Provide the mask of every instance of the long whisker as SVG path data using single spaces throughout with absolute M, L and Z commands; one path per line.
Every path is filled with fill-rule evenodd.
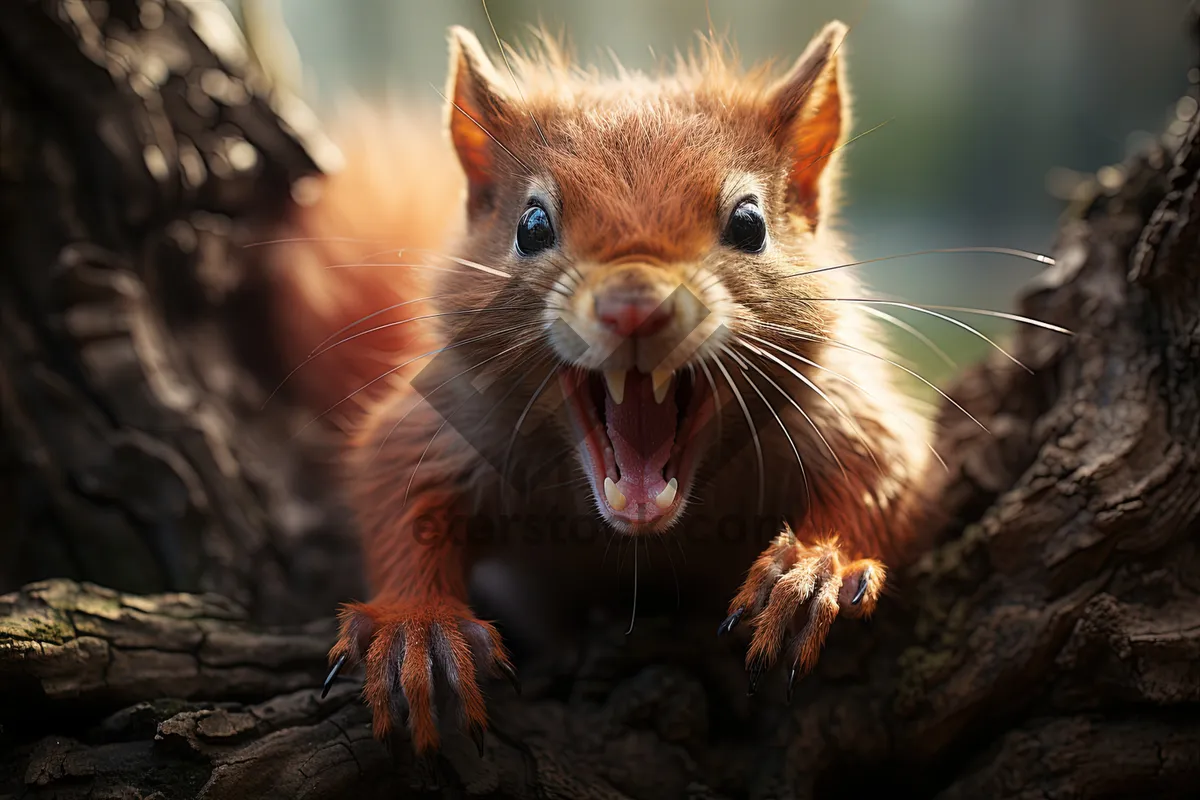
M 505 306 L 492 308 L 488 307 L 454 310 L 417 316 L 376 326 L 339 340 L 313 353 L 288 373 L 268 398 L 266 403 L 302 368 L 321 355 L 335 348 L 366 335 L 402 325 L 422 320 L 438 318 L 449 316 L 515 310 L 527 310 L 539 308 L 541 306 Z
M 871 352 L 832 339 L 826 336 L 808 333 L 784 326 L 765 322 L 752 318 L 741 317 L 741 321 L 753 325 L 757 325 L 779 332 L 792 338 L 798 338 L 803 340 L 821 342 L 829 346 L 850 351 L 876 359 L 910 375 L 934 391 L 945 400 L 953 405 L 979 427 L 986 432 L 990 433 L 989 429 L 951 397 L 927 379 L 914 371 L 895 361 Z
M 905 331 L 922 343 L 938 356 L 950 369 L 957 369 L 958 365 L 928 336 L 912 325 L 903 320 L 867 305 L 857 306 L 861 311 L 891 324 L 901 330 Z
M 885 256 L 837 265 L 816 268 L 782 276 L 781 280 L 888 261 L 898 259 L 939 254 L 964 254 L 969 253 L 1006 255 L 1025 259 L 1048 265 L 1055 265 L 1055 260 L 1050 256 L 1012 248 L 994 247 L 960 247 L 958 248 L 943 248 L 923 250 Z
M 864 137 L 881 129 L 894 120 L 894 118 L 889 118 L 867 130 L 854 136 L 828 152 L 814 159 L 804 166 L 800 172 L 806 171 L 821 161 L 830 157 Z
M 408 409 L 395 423 L 384 438 L 372 459 L 377 458 L 392 434 L 414 410 L 420 406 L 422 401 L 427 402 L 432 395 L 453 381 L 498 358 L 520 348 L 528 346 L 531 342 L 522 341 L 483 360 L 463 370 L 439 384 L 427 393 L 422 394 L 421 400 Z M 447 421 L 458 407 L 458 405 L 447 417 Z
M 503 462 L 502 474 L 505 484 L 508 480 L 512 452 L 517 437 L 525 421 L 533 406 L 557 371 L 555 365 L 552 364 L 546 375 L 526 404 L 516 423 L 507 445 Z
M 424 448 L 410 476 L 401 507 L 405 507 L 416 476 L 424 459 L 437 437 L 450 421 L 453 416 L 470 398 L 468 397 L 459 402 L 445 417 Z M 426 399 L 435 392 L 452 381 L 514 350 L 526 346 L 527 342 L 521 342 L 495 354 L 462 371 L 456 375 L 440 384 L 423 397 Z M 412 410 L 411 408 L 403 417 L 407 417 Z
M 529 106 L 521 86 L 509 61 L 504 45 L 499 36 L 487 6 L 486 0 L 480 0 L 489 25 L 497 43 L 502 58 L 522 101 L 526 106 L 528 114 L 545 146 L 550 147 L 545 134 Z
M 523 281 L 545 291 L 551 291 L 569 298 L 575 286 L 583 280 L 582 273 L 573 264 L 567 264 L 558 279 L 566 284 L 566 289 L 560 288 L 552 281 L 548 282 L 532 276 L 521 276 Z M 424 253 L 449 260 L 459 265 L 479 270 L 493 275 L 513 280 L 515 276 L 491 266 L 485 265 L 475 261 L 431 250 L 416 250 Z
M 772 355 L 760 351 L 760 354 L 774 361 L 803 383 L 829 405 L 851 428 L 871 457 L 878 470 L 882 473 L 882 468 L 865 434 L 855 420 L 854 420 L 809 378 Z M 761 341 L 749 334 L 743 334 L 748 337 Z
M 704 374 L 711 391 L 714 402 L 714 408 L 717 427 L 717 439 L 718 453 L 723 445 L 722 415 L 722 404 L 716 384 L 712 374 L 707 365 L 704 361 L 700 361 L 699 366 Z
M 367 321 L 380 315 L 399 308 L 421 302 L 453 296 L 452 294 L 439 294 L 413 299 L 390 305 L 362 317 L 357 320 L 346 325 L 324 339 L 309 352 L 311 356 L 338 336 Z
M 458 271 L 451 268 L 428 264 L 412 262 L 361 261 L 333 264 L 325 266 L 322 269 L 329 270 L 375 267 L 382 268 L 401 268 L 422 269 L 436 272 L 453 273 Z
M 812 508 L 812 494 L 806 471 L 798 449 L 786 425 L 751 378 L 743 369 L 742 373 L 747 382 L 760 398 L 779 425 L 793 451 L 799 467 L 805 488 L 807 508 Z M 748 361 L 743 362 L 741 358 L 724 346 L 720 349 L 737 362 L 743 363 L 757 372 L 790 400 L 790 396 L 756 365 Z
M 476 269 L 499 277 L 508 278 L 514 277 L 508 273 L 504 272 L 493 267 L 487 266 L 471 260 L 443 253 L 437 253 L 434 251 L 421 251 L 444 258 L 460 265 Z
M 477 120 L 464 110 L 455 102 L 451 100 L 433 84 L 430 85 L 444 101 L 453 106 L 458 112 L 462 114 L 482 131 L 482 132 L 515 161 L 523 167 L 528 172 L 533 172 L 530 168 Z
M 753 368 L 771 383 L 804 418 L 830 454 L 842 473 L 844 478 L 849 482 L 849 476 L 841 460 L 815 422 L 790 394 L 748 359 L 745 363 Z M 738 341 L 743 347 L 752 348 L 752 345 Z M 785 363 L 784 368 L 791 370 Z
M 390 368 L 329 407 L 307 423 L 293 435 L 293 439 L 310 426 L 336 408 L 376 383 L 423 358 L 436 355 L 445 351 L 493 337 L 533 327 L 525 324 L 492 332 L 448 345 L 428 352 Z
M 454 407 L 442 422 L 433 434 L 420 455 L 414 467 L 407 484 L 401 508 L 405 508 L 414 481 L 417 473 L 422 465 L 424 459 L 437 437 L 449 422 L 451 417 L 466 401 L 464 400 Z
M 764 463 L 761 443 L 751 415 L 743 397 L 737 388 L 720 358 L 714 354 L 713 359 L 714 363 L 723 375 L 742 411 L 752 437 L 752 442 L 755 449 L 758 480 L 758 512 L 761 516 L 763 511 L 765 490 L 764 481 Z
M 850 299 L 846 298 L 813 298 L 829 302 L 849 302 L 869 304 L 898 306 L 920 311 L 938 310 L 974 314 L 1007 320 L 1040 328 L 1065 335 L 1074 336 L 1074 332 L 1066 328 L 1032 318 L 1005 312 L 987 309 L 930 304 L 904 303 L 897 301 L 869 298 Z
M 633 584 L 633 598 L 630 623 L 626 633 L 627 636 L 631 634 L 634 628 L 637 610 L 638 588 L 638 540 L 635 538 L 633 542 L 634 546 L 634 561 Z
M 277 244 L 338 242 L 380 245 L 383 241 L 350 237 L 287 237 L 277 239 L 258 241 L 244 244 L 242 248 L 255 248 Z
M 390 255 L 394 253 L 396 258 L 403 258 L 405 250 L 394 247 L 390 247 L 385 249 L 366 254 L 365 256 L 359 256 L 359 260 L 371 263 L 377 263 L 372 260 L 384 255 Z M 324 268 L 336 267 L 341 265 L 331 265 Z
M 746 333 L 747 337 L 752 338 L 817 369 L 827 372 L 859 391 L 867 397 L 876 401 L 882 409 L 886 407 L 882 401 L 860 384 L 846 376 L 794 352 Z M 942 465 L 944 469 L 948 469 L 947 465 L 931 443 L 923 440 L 926 446 L 937 461 Z M 763 352 L 758 348 L 743 342 L 743 346 L 747 347 L 770 359 L 771 355 Z M 912 425 L 905 422 L 905 426 L 915 433 L 917 432 Z
M 925 314 L 955 325 L 987 343 L 1011 361 L 1029 374 L 1033 374 L 1033 370 L 976 328 L 962 321 L 924 306 L 896 301 L 889 301 L 865 299 L 835 298 L 811 298 L 815 301 L 831 302 L 871 303 L 903 308 Z

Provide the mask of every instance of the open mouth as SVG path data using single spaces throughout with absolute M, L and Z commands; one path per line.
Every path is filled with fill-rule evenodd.
M 579 441 L 580 457 L 598 502 L 608 519 L 631 531 L 661 529 L 674 522 L 686 501 L 700 448 L 701 435 L 714 409 L 710 390 L 689 371 L 649 375 L 635 370 L 594 372 L 567 367 L 558 373 L 572 423 Z

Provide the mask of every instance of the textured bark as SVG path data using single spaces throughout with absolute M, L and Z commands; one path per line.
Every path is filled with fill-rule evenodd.
M 492 687 L 486 759 L 465 739 L 450 739 L 441 759 L 418 763 L 401 740 L 392 754 L 373 740 L 353 680 L 339 682 L 322 702 L 318 688 L 331 629 L 325 618 L 336 600 L 353 593 L 353 550 L 326 499 L 287 465 L 299 462 L 286 406 L 261 415 L 263 364 L 237 320 L 263 318 L 245 242 L 281 209 L 324 145 L 265 91 L 233 41 L 195 36 L 183 4 L 20 0 L 0 14 L 0 305 L 0 389 L 11 525 L 2 542 L 5 588 L 54 575 L 96 581 L 125 593 L 60 579 L 31 585 L 0 600 L 0 797 L 377 797 L 478 794 L 497 798 L 854 797 L 898 789 L 922 797 L 1192 797 L 1200 784 L 1200 115 L 1121 168 L 1120 186 L 1095 189 L 1068 214 L 1050 268 L 1022 298 L 1022 313 L 1074 329 L 1074 338 L 1025 328 L 1012 347 L 1033 375 L 994 358 L 963 377 L 953 395 L 991 430 L 986 434 L 948 407 L 938 450 L 954 459 L 941 503 L 947 520 L 927 558 L 904 576 L 869 627 L 839 622 L 817 669 L 785 707 L 779 674 L 750 699 L 736 649 L 713 636 L 713 620 L 642 620 L 630 638 L 619 623 L 593 622 L 580 642 L 521 665 L 525 697 Z M 195 2 L 192 14 L 215 15 L 217 4 Z
M 5 536 L 0 541 L 0 585 L 5 591 L 42 577 L 67 576 L 136 592 L 217 590 L 268 620 L 318 612 L 355 588 L 342 577 L 358 571 L 330 556 L 348 552 L 326 510 L 308 503 L 321 493 L 302 485 L 283 443 L 291 417 L 277 405 L 260 414 L 266 394 L 255 376 L 268 332 L 251 329 L 263 317 L 249 241 L 286 204 L 293 185 L 318 169 L 313 156 L 327 146 L 301 111 L 288 111 L 253 68 L 221 3 L 108 2 L 15 0 L 0 12 L 0 259 L 0 408 L 3 414 Z

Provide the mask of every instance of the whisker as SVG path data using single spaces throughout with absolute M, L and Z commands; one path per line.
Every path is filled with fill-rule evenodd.
M 711 391 L 714 402 L 715 417 L 717 426 L 717 437 L 718 453 L 723 445 L 722 412 L 722 404 L 716 384 L 712 374 L 707 365 L 704 361 L 700 361 L 699 366 L 704 374 Z
M 496 336 L 532 327 L 526 324 L 492 332 L 448 345 L 428 352 L 390 368 L 329 407 L 307 423 L 294 434 L 292 438 L 298 436 L 307 428 L 339 406 L 376 383 L 423 358 L 436 355 L 449 350 Z
M 478 313 L 489 311 L 496 312 L 510 310 L 527 310 L 531 307 L 505 306 L 494 308 L 483 308 L 456 310 L 417 316 L 376 326 L 349 336 L 312 353 L 284 377 L 263 403 L 264 409 L 288 381 L 301 369 L 323 354 L 339 346 L 369 334 L 417 321 L 455 315 Z
M 915 327 L 903 320 L 867 305 L 861 305 L 857 307 L 863 312 L 887 322 L 908 333 L 925 345 L 952 369 L 957 369 L 958 365 L 928 336 Z
M 335 264 L 324 266 L 323 269 L 330 270 L 373 267 L 388 268 L 402 268 L 423 269 L 437 272 L 454 273 L 458 271 L 448 268 L 435 265 L 411 262 L 361 261 Z
M 636 537 L 633 542 L 634 546 L 634 561 L 633 584 L 633 598 L 630 623 L 629 627 L 625 633 L 627 636 L 631 634 L 634 628 L 637 610 L 638 588 L 638 542 Z
M 455 412 L 464 405 L 466 401 L 464 400 L 457 405 L 451 411 L 443 420 L 437 429 L 432 435 L 419 457 L 414 467 L 407 484 L 401 508 L 406 507 L 408 498 L 415 478 L 429 450 L 432 446 L 437 437 L 449 422 L 454 412 Z
M 406 306 L 421 302 L 453 296 L 449 294 L 442 294 L 413 299 L 390 305 L 362 317 L 355 321 L 344 326 L 323 340 L 310 351 L 311 356 L 335 338 L 360 324 L 387 312 Z
M 309 361 L 335 348 L 362 336 L 417 321 L 453 316 L 491 312 L 496 313 L 517 310 L 536 310 L 542 306 L 499 306 L 489 307 L 451 310 L 412 317 L 402 320 L 387 323 L 362 331 L 340 340 L 316 352 L 296 369 L 300 368 Z M 295 370 L 288 375 L 294 374 Z
M 741 321 L 754 325 L 758 325 L 776 331 L 793 338 L 799 338 L 803 340 L 821 342 L 833 347 L 850 351 L 879 360 L 910 375 L 934 391 L 945 400 L 954 406 L 984 431 L 990 433 L 989 429 L 951 397 L 927 379 L 914 371 L 895 361 L 871 352 L 832 339 L 826 336 L 808 333 L 784 326 L 771 323 L 766 323 L 753 318 L 741 317 Z
M 556 373 L 556 367 L 552 364 L 550 369 L 525 406 L 516 423 L 507 445 L 503 462 L 502 476 L 504 483 L 508 482 L 512 453 L 516 438 L 533 406 L 542 392 Z
M 413 469 L 406 487 L 404 498 L 401 507 L 405 507 L 417 474 L 427 454 L 438 436 L 450 421 L 453 416 L 470 398 L 468 397 L 459 402 L 445 417 L 437 429 L 430 438 Z M 507 353 L 522 347 L 527 346 L 527 342 L 522 342 L 489 357 L 445 381 L 422 398 L 424 400 L 441 388 L 452 381 Z M 403 416 L 408 416 L 412 409 Z
M 798 449 L 795 444 L 786 425 L 751 378 L 743 369 L 742 373 L 747 382 L 760 398 L 779 425 L 794 453 L 799 467 L 806 492 L 806 502 L 808 508 L 812 508 L 812 500 L 811 489 L 805 468 Z M 747 360 L 745 364 L 757 372 L 790 400 L 790 396 L 757 366 Z M 722 345 L 720 349 L 737 362 L 741 361 L 740 357 Z M 834 454 L 835 462 L 838 458 Z
M 960 247 L 958 248 L 942 248 L 923 250 L 885 256 L 843 264 L 816 268 L 795 273 L 781 277 L 782 280 L 887 261 L 936 254 L 965 254 L 969 253 L 1006 255 L 1025 259 L 1048 265 L 1055 265 L 1055 260 L 1050 256 L 1012 248 L 994 247 Z
M 800 172 L 806 171 L 821 161 L 830 157 L 864 137 L 881 129 L 894 120 L 894 118 L 889 118 L 867 130 L 854 136 L 824 155 L 819 156 L 808 163 Z
M 258 241 L 245 244 L 241 246 L 248 249 L 277 244 L 339 242 L 381 245 L 383 241 L 349 237 L 288 237 L 276 239 Z
M 526 107 L 528 114 L 545 146 L 550 147 L 545 134 L 529 106 L 521 86 L 509 61 L 504 45 L 499 36 L 488 9 L 486 0 L 481 0 L 481 4 L 505 65 L 517 89 L 522 102 Z
M 872 299 L 816 298 L 834 302 L 851 302 L 908 307 L 919 311 L 940 310 L 974 314 L 997 318 L 1037 327 L 1065 335 L 1074 336 L 1074 332 L 1063 327 L 1032 318 L 1000 311 L 967 307 L 927 304 L 906 304 L 898 302 L 879 299 Z
M 430 397 L 449 383 L 478 368 L 508 353 L 532 344 L 533 340 L 520 342 L 487 358 L 447 379 L 426 393 L 421 395 L 421 400 L 416 403 L 397 420 L 383 439 L 372 460 L 378 457 L 390 437 L 409 415 L 424 402 L 428 402 Z M 447 422 L 459 405 L 447 415 Z
M 758 506 L 757 513 L 761 515 L 763 511 L 765 490 L 764 483 L 764 468 L 763 453 L 760 441 L 750 413 L 744 399 L 734 383 L 719 356 L 714 354 L 713 359 L 714 363 L 724 376 L 736 400 L 740 406 L 751 434 L 756 454 L 756 459 L 758 479 Z
M 813 367 L 826 372 L 841 380 L 856 389 L 869 398 L 875 400 L 881 408 L 886 408 L 885 404 L 876 396 L 858 383 L 838 372 L 788 350 L 749 334 L 745 334 L 748 336 Z M 944 468 L 948 470 L 946 463 L 930 442 L 923 440 L 925 445 L 934 457 Z M 742 342 L 743 346 L 749 347 L 765 356 L 770 357 L 767 353 L 761 351 L 757 348 Z M 913 426 L 905 422 L 905 426 L 911 431 L 916 432 Z
M 512 278 L 513 276 L 496 268 L 487 266 L 471 260 L 443 253 L 438 253 L 434 251 L 421 251 L 447 259 L 463 266 L 476 269 L 489 274 L 504 278 Z
M 829 302 L 869 303 L 903 308 L 925 314 L 950 323 L 968 332 L 987 343 L 1023 370 L 1032 375 L 1034 371 L 976 328 L 962 321 L 924 306 L 896 301 L 873 300 L 868 299 L 830 298 L 810 298 L 815 301 Z
M 823 400 L 849 425 L 865 448 L 875 464 L 877 469 L 882 473 L 882 468 L 865 434 L 857 423 L 821 389 L 810 379 L 778 358 L 764 352 L 759 353 L 778 364 L 803 383 Z M 748 334 L 743 334 L 749 338 L 758 338 Z
M 528 172 L 533 171 L 507 147 L 501 142 L 477 120 L 464 110 L 455 102 L 451 100 L 440 90 L 432 84 L 430 85 L 444 101 L 451 105 L 460 113 L 461 113 L 492 140 L 495 144 Z
M 937 311 L 954 311 L 966 314 L 977 314 L 998 319 L 1004 319 L 1024 325 L 1030 325 L 1067 336 L 1075 336 L 1075 331 L 1037 319 L 1030 317 L 1023 317 L 1019 314 L 1011 314 L 1006 311 L 994 311 L 990 308 L 969 308 L 965 306 L 936 306 L 931 303 L 911 303 L 924 311 L 931 308 Z M 875 303 L 875 305 L 896 305 L 892 300 L 871 300 L 858 301 Z

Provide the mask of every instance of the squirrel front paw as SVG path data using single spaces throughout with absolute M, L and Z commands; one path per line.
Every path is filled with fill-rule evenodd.
M 718 629 L 718 634 L 726 634 L 748 618 L 753 630 L 745 664 L 750 674 L 749 692 L 753 694 L 763 673 L 777 661 L 786 643 L 791 665 L 788 686 L 789 701 L 796 678 L 807 674 L 815 665 L 828 632 L 839 613 L 854 617 L 865 617 L 874 610 L 886 578 L 886 570 L 881 563 L 867 558 L 845 562 L 835 541 L 806 545 L 799 542 L 789 530 L 774 539 L 752 566 L 740 590 L 729 606 L 729 615 Z
M 324 686 L 326 692 L 339 671 L 362 662 L 367 668 L 363 693 L 372 710 L 374 736 L 384 740 L 405 717 L 416 752 L 425 754 L 439 747 L 439 716 L 450 715 L 470 732 L 482 756 L 487 718 L 485 704 L 477 679 L 482 675 L 507 677 L 519 691 L 516 676 L 498 632 L 490 623 L 477 619 L 465 604 L 454 600 L 438 599 L 414 601 L 404 600 L 346 604 L 340 612 L 340 637 L 328 655 L 332 668 Z

